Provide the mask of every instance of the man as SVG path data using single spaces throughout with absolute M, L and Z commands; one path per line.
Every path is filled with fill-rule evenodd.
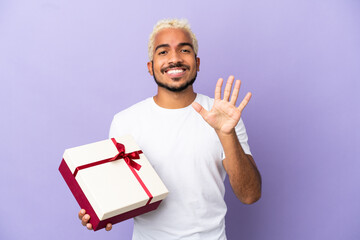
M 158 86 L 158 92 L 153 98 L 149 98 L 115 115 L 110 130 L 110 137 L 131 134 L 142 149 L 169 190 L 169 195 L 155 211 L 134 218 L 134 228 L 133 239 L 163 239 L 167 240 L 174 239 L 226 239 L 224 218 L 227 210 L 224 200 L 225 187 L 223 182 L 227 172 L 233 190 L 238 199 L 247 205 L 259 200 L 261 193 L 261 178 L 254 161 L 250 154 L 245 127 L 241 119 L 241 114 L 252 94 L 248 93 L 238 107 L 235 106 L 240 87 L 240 81 L 231 76 L 227 80 L 222 99 L 221 94 L 223 79 L 218 80 L 215 90 L 215 99 L 195 93 L 192 85 L 196 78 L 200 64 L 200 60 L 197 56 L 198 48 L 197 41 L 187 22 L 183 20 L 162 20 L 156 24 L 149 40 L 149 61 L 147 65 L 149 73 L 153 76 Z M 91 230 L 90 218 L 83 209 L 78 213 L 83 225 Z M 111 224 L 107 224 L 107 230 L 111 230 Z M 231 95 L 233 83 L 234 87 Z

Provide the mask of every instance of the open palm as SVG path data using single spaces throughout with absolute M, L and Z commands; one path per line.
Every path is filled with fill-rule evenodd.
M 251 93 L 248 92 L 238 107 L 236 107 L 236 103 L 240 89 L 241 81 L 236 79 L 232 95 L 231 91 L 234 80 L 234 76 L 230 76 L 227 81 L 224 91 L 223 99 L 221 99 L 221 92 L 223 81 L 221 77 L 216 84 L 215 93 L 215 100 L 212 109 L 208 111 L 202 107 L 199 103 L 194 102 L 192 105 L 195 110 L 201 115 L 206 122 L 218 132 L 224 134 L 229 134 L 232 132 L 239 121 L 243 110 L 248 103 L 251 97 Z

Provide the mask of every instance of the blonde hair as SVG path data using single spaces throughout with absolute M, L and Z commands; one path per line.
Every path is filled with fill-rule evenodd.
M 164 20 L 159 20 L 155 25 L 152 32 L 149 37 L 148 48 L 148 52 L 149 60 L 152 61 L 153 59 L 155 37 L 158 32 L 164 29 L 169 28 L 182 29 L 189 33 L 190 36 L 192 40 L 192 45 L 196 56 L 198 53 L 198 42 L 195 35 L 192 31 L 188 22 L 186 19 L 162 19 Z

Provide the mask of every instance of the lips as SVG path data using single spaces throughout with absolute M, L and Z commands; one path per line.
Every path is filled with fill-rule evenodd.
M 172 78 L 178 78 L 183 76 L 184 74 L 185 76 L 186 71 L 190 69 L 189 66 L 184 65 L 180 64 L 175 64 L 177 65 L 171 65 L 167 67 L 162 69 L 162 73 L 167 75 Z

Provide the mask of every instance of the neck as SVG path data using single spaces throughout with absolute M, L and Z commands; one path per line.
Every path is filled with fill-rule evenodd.
M 158 93 L 153 98 L 156 104 L 159 106 L 163 108 L 172 109 L 176 109 L 183 108 L 188 106 L 194 101 L 196 97 L 196 93 L 193 90 L 193 88 L 194 87 L 190 86 L 184 90 L 180 92 L 173 92 L 168 90 L 161 87 L 158 87 Z

